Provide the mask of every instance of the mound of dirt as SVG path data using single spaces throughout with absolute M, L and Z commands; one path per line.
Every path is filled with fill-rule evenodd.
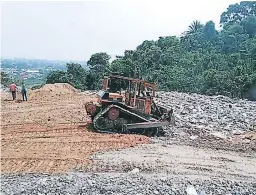
M 32 100 L 39 100 L 44 99 L 49 97 L 51 98 L 57 96 L 65 95 L 66 94 L 68 95 L 77 94 L 79 91 L 69 84 L 67 83 L 56 83 L 54 84 L 45 84 L 42 88 L 30 91 L 29 94 L 29 99 Z
M 41 88 L 38 90 L 44 91 L 48 91 L 63 92 L 70 93 L 72 92 L 75 93 L 79 91 L 76 89 L 71 85 L 67 83 L 56 83 L 54 84 L 46 84 Z

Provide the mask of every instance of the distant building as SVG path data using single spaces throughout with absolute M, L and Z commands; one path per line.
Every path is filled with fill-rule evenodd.
M 30 73 L 39 73 L 39 70 L 28 70 L 25 72 Z

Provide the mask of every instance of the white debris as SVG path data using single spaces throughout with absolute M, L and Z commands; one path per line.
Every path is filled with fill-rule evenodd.
M 139 169 L 137 168 L 136 168 L 131 171 L 129 172 L 132 173 L 139 173 Z
M 243 131 L 239 130 L 233 130 L 233 134 L 235 135 L 239 135 L 243 133 Z
M 190 139 L 193 140 L 197 139 L 199 137 L 197 136 L 190 136 Z
M 212 135 L 219 138 L 223 139 L 227 139 L 227 136 L 220 132 L 212 132 L 211 135 Z
M 191 186 L 188 186 L 186 190 L 187 194 L 188 195 L 198 195 L 198 194 L 195 189 L 194 186 L 190 185 Z

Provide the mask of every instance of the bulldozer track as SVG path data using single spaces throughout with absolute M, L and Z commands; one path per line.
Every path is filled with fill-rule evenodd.
M 124 113 L 128 114 L 128 115 L 136 117 L 145 122 L 150 122 L 150 120 L 137 114 L 127 110 L 117 105 L 111 105 L 106 108 L 102 110 L 96 115 L 93 121 L 94 126 L 97 130 L 98 132 L 103 133 L 117 133 L 112 130 L 101 129 L 98 125 L 97 123 L 98 119 L 106 113 L 112 108 L 117 108 Z M 150 131 L 145 129 L 143 129 L 142 132 L 137 132 L 138 134 L 147 135 L 148 135 Z M 151 134 L 156 135 L 158 132 L 158 128 L 154 128 L 154 133 Z M 118 133 L 133 133 L 129 131 L 126 132 L 121 129 Z

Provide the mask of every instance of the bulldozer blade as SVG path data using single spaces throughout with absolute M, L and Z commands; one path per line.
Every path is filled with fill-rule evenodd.
M 159 127 L 164 126 L 168 126 L 169 124 L 169 122 L 167 121 L 165 122 L 144 122 L 140 123 L 128 124 L 124 124 L 123 127 L 124 130 L 136 129 L 149 128 Z

